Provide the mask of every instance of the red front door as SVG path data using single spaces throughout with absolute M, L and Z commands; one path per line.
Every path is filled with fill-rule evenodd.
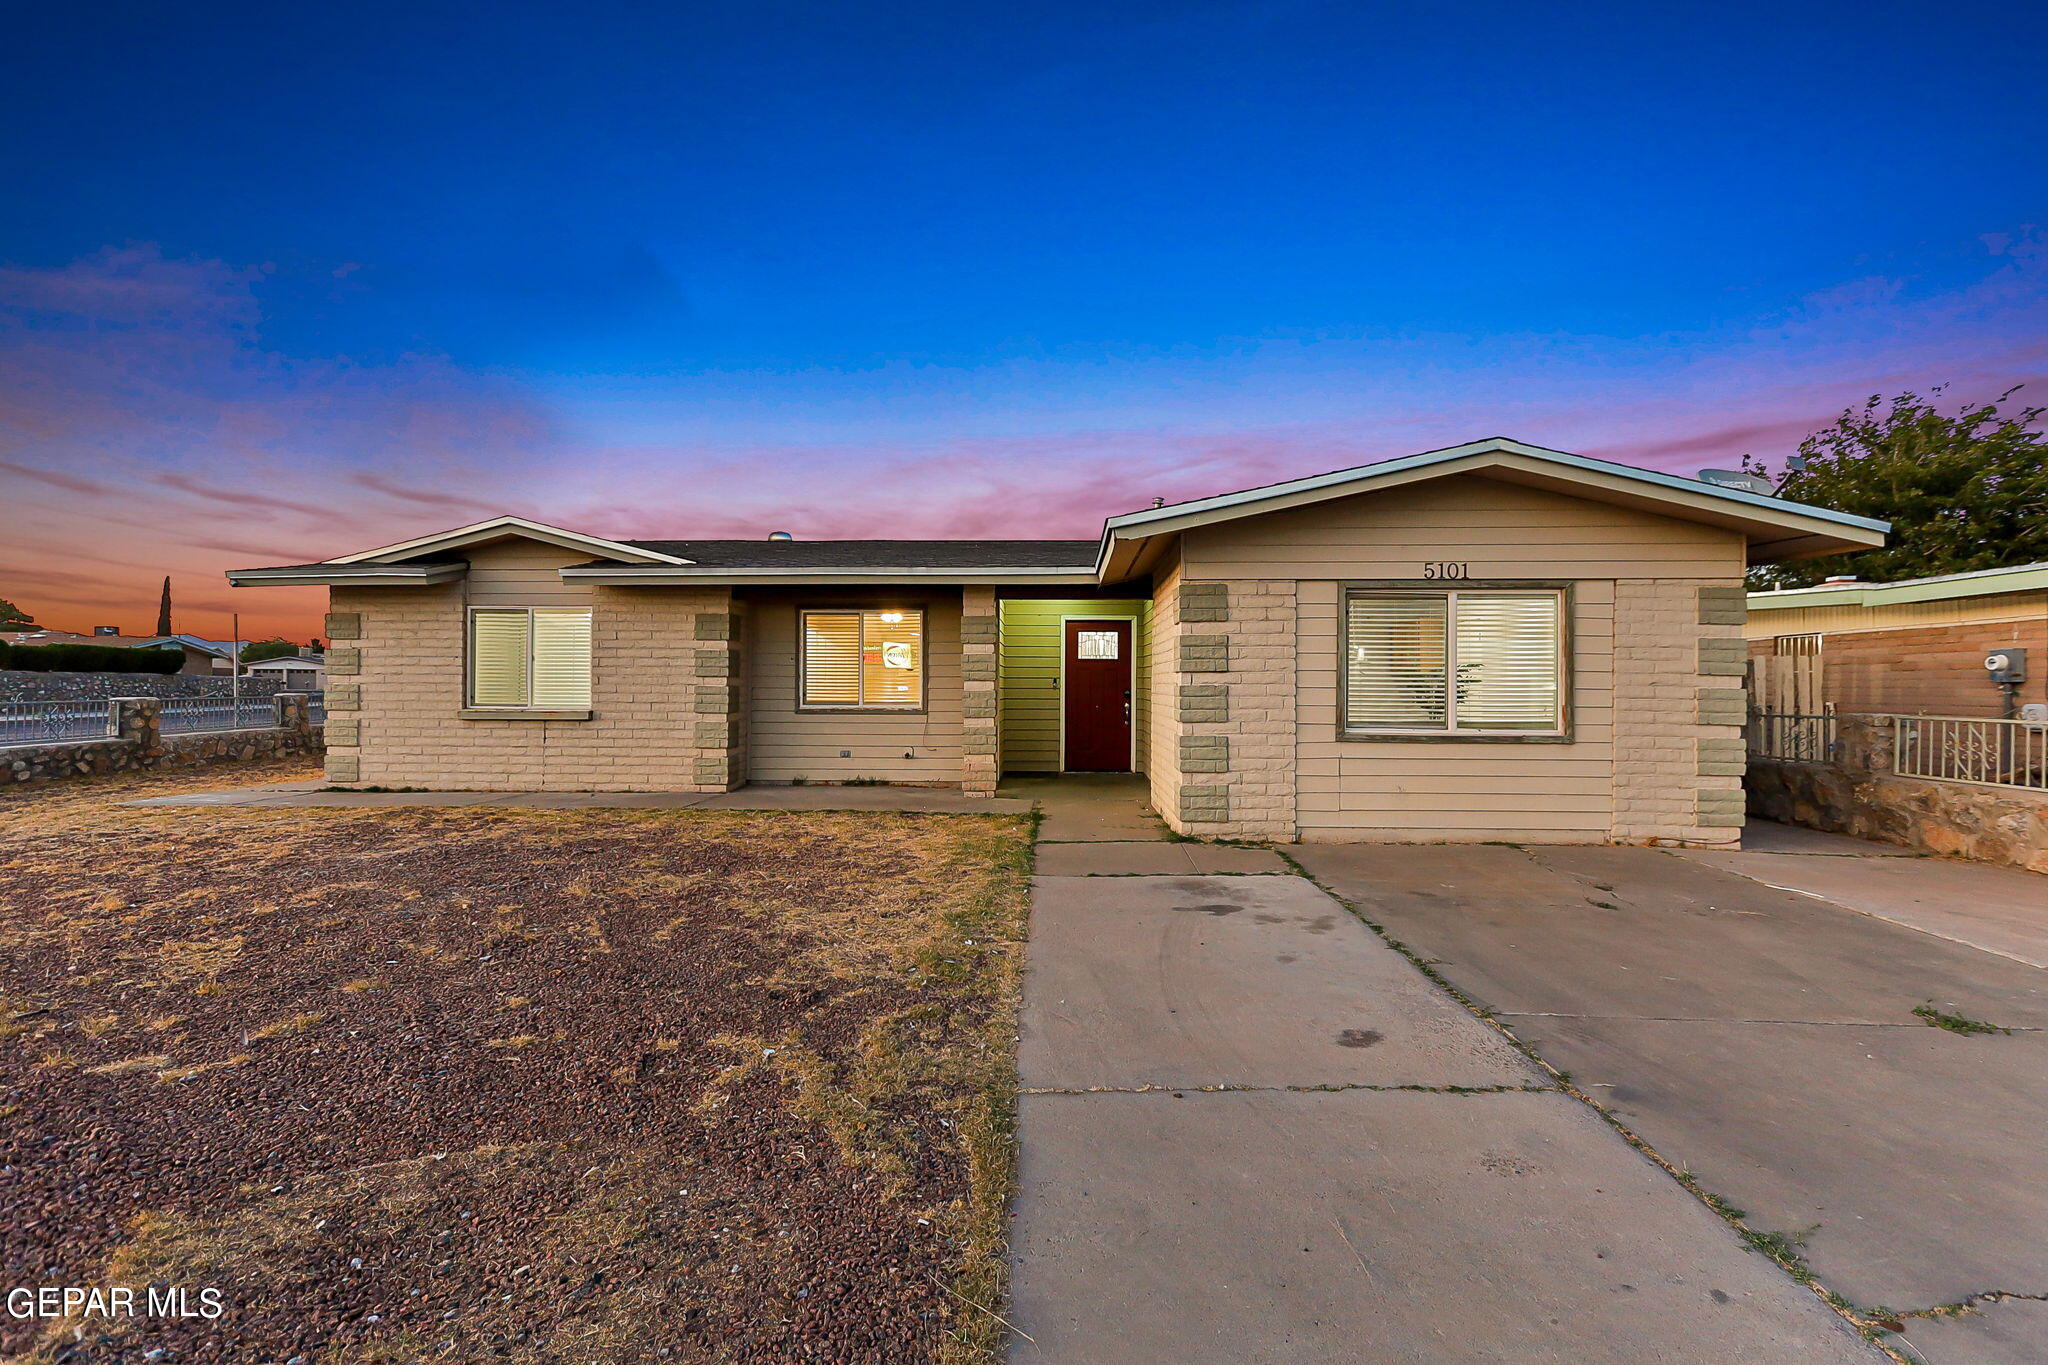
M 1132 736 L 1132 623 L 1128 620 L 1070 620 L 1064 623 L 1064 769 L 1071 771 L 1123 772 L 1131 770 Z

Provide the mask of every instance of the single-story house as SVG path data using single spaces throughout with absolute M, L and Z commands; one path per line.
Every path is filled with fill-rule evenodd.
M 1254 839 L 1727 844 L 1742 824 L 1744 571 L 1748 564 L 1876 547 L 1885 523 L 1499 438 L 1353 469 L 1109 517 L 1098 540 L 1048 541 L 611 540 L 509 516 L 315 563 L 231 571 L 232 583 L 329 586 L 327 772 L 334 784 L 491 789 L 726 789 L 747 783 L 882 781 L 993 791 L 1002 772 L 1143 772 L 1156 810 L 1178 831 Z
M 306 691 L 319 690 L 324 687 L 325 660 L 323 655 L 303 653 L 267 659 L 244 666 L 245 675 L 280 682 L 286 691 Z
M 1801 706 L 1831 705 L 1841 712 L 1996 718 L 2030 705 L 2048 704 L 2048 562 L 1876 584 L 1843 577 L 1808 587 L 1749 594 L 1748 650 L 1763 671 L 1797 672 Z M 2013 670 L 1992 671 L 1985 664 L 1995 654 L 2022 665 L 2011 687 L 2001 683 Z

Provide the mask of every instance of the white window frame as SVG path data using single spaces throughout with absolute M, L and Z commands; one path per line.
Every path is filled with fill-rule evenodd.
M 1571 742 L 1573 664 L 1571 626 L 1573 601 L 1572 584 L 1556 582 L 1500 582 L 1448 587 L 1438 580 L 1344 584 L 1339 597 L 1337 735 L 1341 741 L 1532 742 Z M 1552 594 L 1558 601 L 1556 641 L 1557 685 L 1556 723 L 1553 727 L 1522 730 L 1457 727 L 1457 599 L 1462 596 L 1525 596 L 1537 593 Z M 1350 604 L 1354 598 L 1367 597 L 1441 597 L 1446 599 L 1445 638 L 1446 719 L 1441 727 L 1352 728 L 1349 720 L 1351 675 Z
M 930 613 L 927 603 L 839 605 L 799 607 L 797 614 L 796 647 L 796 709 L 800 712 L 827 713 L 873 713 L 899 715 L 928 713 L 930 708 Z M 911 705 L 866 702 L 865 697 L 865 676 L 857 668 L 862 700 L 851 704 L 813 703 L 806 700 L 808 648 L 808 618 L 813 615 L 853 615 L 864 618 L 867 614 L 896 610 L 918 613 L 918 703 Z M 860 648 L 865 649 L 864 628 Z
M 515 715 L 526 712 L 551 711 L 565 709 L 541 706 L 533 702 L 535 690 L 533 672 L 535 661 L 533 646 L 534 630 L 532 617 L 535 610 L 578 611 L 591 618 L 592 649 L 589 663 L 591 695 L 594 702 L 596 676 L 594 612 L 589 608 L 498 605 L 470 605 L 465 608 L 463 709 L 467 711 L 492 711 Z M 482 703 L 475 699 L 476 636 L 475 619 L 479 612 L 507 613 L 520 612 L 527 616 L 527 646 L 525 655 L 527 703 L 509 705 Z M 589 710 L 590 702 L 581 707 L 565 708 L 581 714 Z

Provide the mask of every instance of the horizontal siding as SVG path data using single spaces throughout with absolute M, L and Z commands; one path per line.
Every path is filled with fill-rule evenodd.
M 1461 476 L 1190 530 L 1182 540 L 1186 573 L 1192 578 L 1423 578 L 1424 564 L 1437 561 L 1468 562 L 1475 578 L 1710 578 L 1741 574 L 1745 552 L 1740 537 L 1715 528 L 1475 476 Z
M 1149 652 L 1144 623 L 1150 612 L 1149 600 L 1007 599 L 1001 602 L 1000 712 L 1003 766 L 1006 771 L 1049 772 L 1060 771 L 1062 702 L 1059 691 L 1062 647 L 1062 616 L 1134 620 L 1134 677 L 1133 722 L 1138 742 L 1137 766 L 1142 770 L 1149 713 Z
M 591 604 L 597 591 L 592 586 L 563 582 L 558 571 L 565 566 L 590 562 L 591 554 L 525 540 L 513 540 L 468 550 L 467 601 L 472 606 L 579 606 Z
M 793 600 L 755 601 L 750 625 L 749 774 L 753 781 L 780 783 L 796 781 L 837 782 L 860 779 L 908 783 L 953 783 L 961 781 L 963 728 L 960 632 L 961 605 L 958 595 L 921 600 L 918 594 L 891 596 L 890 604 L 921 605 L 927 611 L 927 712 L 901 714 L 798 711 L 798 658 L 797 615 L 800 604 Z M 836 594 L 828 605 L 844 605 L 852 599 Z

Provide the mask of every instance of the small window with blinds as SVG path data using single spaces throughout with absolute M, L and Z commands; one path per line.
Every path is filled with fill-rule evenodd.
M 552 608 L 474 608 L 470 615 L 470 671 L 469 706 L 480 708 L 521 708 L 539 710 L 587 710 L 591 705 L 591 611 L 582 609 Z
M 1345 598 L 1343 724 L 1347 735 L 1560 736 L 1564 731 L 1564 598 L 1560 590 L 1534 589 L 1425 592 L 1352 591 Z
M 801 613 L 800 705 L 806 709 L 922 709 L 924 705 L 924 615 L 918 608 L 880 608 L 864 610 L 807 610 Z

